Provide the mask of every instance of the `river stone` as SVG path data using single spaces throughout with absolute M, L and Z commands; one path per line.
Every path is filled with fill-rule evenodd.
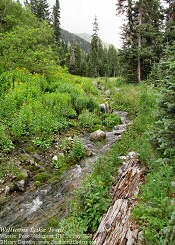
M 98 141 L 102 140 L 106 138 L 106 133 L 105 132 L 101 130 L 98 130 L 90 134 L 90 140 L 94 141 Z
M 124 130 L 117 130 L 113 131 L 114 135 L 120 135 L 126 130 L 122 129 Z
M 5 186 L 5 195 L 8 195 L 10 191 L 10 187 L 9 186 Z
M 25 180 L 23 179 L 24 180 L 17 181 L 16 184 L 16 189 L 20 190 L 21 191 L 25 191 Z
M 103 102 L 105 103 L 100 104 L 100 111 L 103 113 L 109 113 L 109 107 L 108 102 Z

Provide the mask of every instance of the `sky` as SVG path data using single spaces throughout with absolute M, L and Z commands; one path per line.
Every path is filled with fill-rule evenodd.
M 61 23 L 61 28 L 74 33 L 87 33 L 92 35 L 93 31 L 93 27 L 92 23 L 93 23 L 96 15 L 99 25 L 99 37 L 104 41 L 110 43 L 119 48 L 121 44 L 120 38 L 121 28 L 122 22 L 121 17 L 116 16 L 116 0 L 59 0 L 60 5 L 61 17 L 60 21 Z M 51 7 L 55 4 L 55 0 L 48 0 Z
M 60 20 L 61 24 L 61 28 L 73 33 L 86 33 L 92 35 L 93 33 L 93 23 L 96 15 L 98 21 L 99 27 L 99 36 L 102 41 L 112 44 L 119 49 L 121 46 L 121 42 L 120 37 L 122 22 L 122 18 L 116 15 L 116 4 L 117 0 L 59 0 L 60 6 L 60 14 L 61 18 Z M 47 0 L 51 8 L 55 4 L 55 0 Z M 20 2 L 24 3 L 24 0 L 20 0 Z

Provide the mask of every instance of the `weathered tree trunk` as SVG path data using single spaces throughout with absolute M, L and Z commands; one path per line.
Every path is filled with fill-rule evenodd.
M 137 244 L 137 245 L 141 244 L 140 239 L 141 234 L 139 225 L 131 219 L 132 211 L 133 207 L 137 204 L 137 194 L 139 193 L 140 187 L 144 180 L 145 167 L 141 163 L 138 157 L 134 155 L 128 155 L 125 161 L 119 170 L 119 178 L 117 183 L 114 189 L 113 200 L 112 204 L 109 209 L 106 215 L 102 219 L 98 229 L 95 235 L 93 240 L 95 244 L 100 245 L 133 245 Z

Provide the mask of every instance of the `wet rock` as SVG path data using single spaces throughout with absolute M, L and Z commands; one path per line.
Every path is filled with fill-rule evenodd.
M 38 160 L 41 161 L 42 160 L 42 156 L 40 156 L 40 155 L 36 153 L 36 155 L 35 153 L 33 157 Z
M 174 188 L 175 186 L 175 181 L 172 181 L 171 184 Z
M 95 141 L 100 141 L 106 138 L 106 133 L 105 132 L 101 130 L 98 130 L 90 134 L 90 140 Z
M 124 130 L 116 130 L 114 131 L 114 135 L 120 135 L 126 130 L 122 129 Z
M 25 184 L 26 184 L 24 179 L 19 181 L 18 181 L 15 183 L 16 189 L 21 191 L 25 191 Z
M 87 157 L 91 157 L 93 154 L 94 153 L 90 150 L 86 150 L 88 151 L 86 153 Z
M 113 130 L 115 131 L 118 130 L 125 130 L 125 125 L 121 124 L 123 125 L 118 125 L 114 126 Z
M 109 113 L 109 107 L 108 102 L 106 102 L 101 104 L 100 105 L 100 111 L 103 113 Z
M 103 91 L 104 91 L 105 87 L 103 86 L 99 86 L 98 88 Z
M 10 187 L 9 186 L 5 186 L 5 190 L 4 191 L 5 195 L 8 195 L 10 191 Z
M 75 140 L 71 137 L 68 137 L 67 140 L 73 142 Z

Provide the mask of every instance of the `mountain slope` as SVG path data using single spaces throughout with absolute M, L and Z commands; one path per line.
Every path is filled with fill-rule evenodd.
M 67 43 L 73 43 L 71 42 L 75 41 L 79 42 L 82 49 L 89 53 L 91 48 L 90 42 L 89 42 L 77 35 L 63 29 L 61 29 L 61 36 L 62 40 L 66 42 Z
M 90 43 L 92 38 L 93 37 L 89 34 L 85 33 L 76 33 L 76 35 L 80 37 Z

